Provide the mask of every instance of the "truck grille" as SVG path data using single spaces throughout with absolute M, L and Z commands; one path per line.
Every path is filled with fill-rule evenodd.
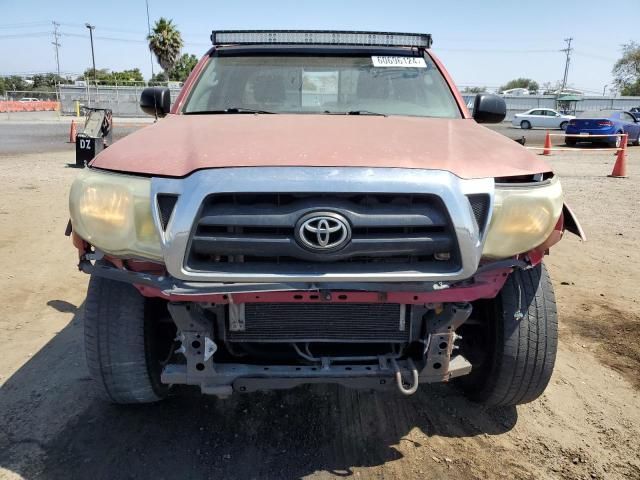
M 264 303 L 234 305 L 229 308 L 229 325 L 226 338 L 229 342 L 348 342 L 352 343 L 363 342 L 394 343 L 409 342 L 410 330 L 405 306 L 397 304 L 337 304 L 333 303 L 319 304 Z
M 329 271 L 333 273 L 348 272 L 404 271 L 408 269 L 418 269 L 446 273 L 460 269 L 460 257 L 453 230 L 447 211 L 440 198 L 432 195 L 390 194 L 239 194 L 209 195 L 203 203 L 195 223 L 185 259 L 185 266 L 192 271 L 242 273 L 251 274 L 265 272 L 276 274 L 314 273 Z M 303 247 L 296 238 L 297 223 L 304 217 L 316 212 L 336 214 L 347 220 L 351 230 L 351 236 L 344 248 L 325 252 L 312 251 Z

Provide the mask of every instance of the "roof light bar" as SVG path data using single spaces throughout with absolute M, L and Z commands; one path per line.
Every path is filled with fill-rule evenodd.
M 243 45 L 275 44 L 342 45 L 363 46 L 412 47 L 429 48 L 433 42 L 430 34 L 379 32 L 349 31 L 317 31 L 295 30 L 222 30 L 212 32 L 211 37 L 213 45 L 245 44 Z

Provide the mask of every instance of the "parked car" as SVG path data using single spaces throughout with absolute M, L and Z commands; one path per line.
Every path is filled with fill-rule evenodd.
M 29 97 L 24 97 L 20 99 L 19 102 L 25 103 L 30 102 L 36 102 L 41 101 L 37 98 Z
M 431 35 L 366 32 L 225 31 L 212 33 L 213 46 L 193 70 L 173 105 L 168 87 L 149 87 L 141 93 L 140 106 L 145 112 L 165 118 L 118 141 L 98 155 L 70 187 L 70 234 L 80 255 L 79 269 L 91 275 L 84 312 L 86 358 L 91 376 L 105 397 L 116 403 L 154 402 L 166 397 L 172 385 L 198 385 L 203 393 L 220 396 L 327 381 L 355 388 L 395 388 L 409 396 L 422 383 L 456 381 L 471 399 L 490 405 L 514 405 L 532 401 L 544 392 L 551 376 L 557 349 L 557 318 L 553 289 L 542 258 L 566 230 L 581 234 L 578 223 L 564 203 L 560 181 L 543 158 L 479 124 L 502 122 L 506 113 L 505 101 L 497 95 L 477 94 L 471 116 L 450 77 L 430 49 Z
M 509 96 L 518 96 L 529 95 L 532 93 L 526 88 L 515 88 L 506 90 L 500 92 L 500 95 Z
M 626 111 L 606 110 L 592 112 L 590 111 L 581 113 L 576 119 L 570 121 L 565 134 L 576 135 L 580 137 L 565 137 L 565 145 L 572 146 L 579 142 L 589 142 L 593 143 L 604 142 L 609 144 L 609 146 L 618 148 L 621 144 L 621 136 L 601 137 L 596 137 L 590 138 L 591 135 L 628 134 L 628 143 L 631 145 L 640 145 L 640 121 L 631 113 Z
M 574 119 L 576 116 L 562 114 L 553 109 L 541 108 L 535 108 L 519 114 L 516 114 L 512 120 L 512 125 L 519 126 L 524 129 L 538 128 L 557 129 L 565 130 L 570 120 Z

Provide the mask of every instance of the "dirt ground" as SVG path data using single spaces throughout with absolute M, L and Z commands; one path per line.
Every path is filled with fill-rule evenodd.
M 181 390 L 163 404 L 131 408 L 110 406 L 91 397 L 82 343 L 82 313 L 87 277 L 75 269 L 75 252 L 63 234 L 67 220 L 67 188 L 78 171 L 65 166 L 74 161 L 71 151 L 43 154 L 2 155 L 0 150 L 0 288 L 6 301 L 0 322 L 0 478 L 72 478 L 113 479 L 117 478 L 316 479 L 344 477 L 362 478 L 553 479 L 640 479 L 640 179 L 640 148 L 631 148 L 627 179 L 607 179 L 613 163 L 611 155 L 574 153 L 549 157 L 562 179 L 567 199 L 581 221 L 590 240 L 586 244 L 567 236 L 547 260 L 556 288 L 561 318 L 561 341 L 555 373 L 546 394 L 536 402 L 518 408 L 486 409 L 464 400 L 451 385 L 423 386 L 415 396 L 359 392 L 332 386 L 301 387 L 291 391 L 235 396 L 227 400 L 201 397 L 192 390 Z

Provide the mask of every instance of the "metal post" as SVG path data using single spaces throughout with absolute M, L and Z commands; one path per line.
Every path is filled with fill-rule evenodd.
M 117 114 L 115 115 L 120 115 L 119 102 L 119 91 L 117 81 L 116 79 L 114 82 L 115 83 L 116 95 L 116 108 Z
M 86 75 L 83 74 L 83 77 L 85 82 L 86 96 L 87 106 L 91 106 L 90 94 L 89 87 L 89 83 L 87 79 Z
M 96 27 L 87 23 L 84 25 L 89 29 L 90 35 L 91 50 L 94 78 L 94 83 L 97 88 L 97 77 L 95 61 L 94 49 L 93 38 L 92 33 L 95 28 Z

